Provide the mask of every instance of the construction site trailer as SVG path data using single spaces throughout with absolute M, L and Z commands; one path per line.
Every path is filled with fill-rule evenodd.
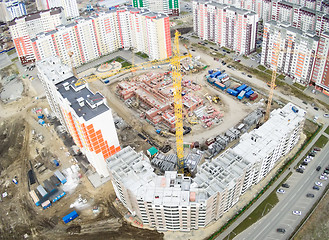
M 41 207 L 44 209 L 46 209 L 51 206 L 51 202 L 48 200 L 47 200 L 41 204 Z
M 37 195 L 34 190 L 31 190 L 29 193 L 32 199 L 36 206 L 39 206 L 40 204 L 40 200 L 38 196 Z
M 62 218 L 64 222 L 64 223 L 68 223 L 73 220 L 79 216 L 77 212 L 75 210 L 73 211 L 67 215 Z
M 54 173 L 55 176 L 59 179 L 62 184 L 65 184 L 67 181 L 63 174 L 58 170 L 57 169 Z
M 37 188 L 38 191 L 42 197 L 45 197 L 48 193 L 47 192 L 42 185 L 39 185 Z

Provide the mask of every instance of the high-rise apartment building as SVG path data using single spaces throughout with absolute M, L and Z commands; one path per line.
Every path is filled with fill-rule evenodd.
M 151 11 L 158 13 L 162 13 L 167 14 L 173 16 L 178 16 L 180 12 L 180 0 L 132 0 L 132 6 L 138 8 L 145 8 Z
M 106 160 L 114 189 L 118 198 L 131 213 L 137 215 L 145 225 L 164 231 L 188 231 L 204 227 L 221 217 L 239 201 L 239 197 L 255 184 L 262 180 L 273 168 L 285 156 L 292 150 L 297 143 L 303 128 L 306 111 L 295 106 L 299 110 L 295 113 L 292 109 L 293 104 L 289 103 L 282 108 L 271 111 L 270 119 L 259 128 L 241 136 L 240 142 L 234 147 L 229 149 L 210 161 L 204 162 L 198 169 L 195 178 L 191 178 L 173 171 L 168 171 L 162 176 L 156 176 L 149 160 L 142 152 L 136 153 L 131 147 L 126 147 Z
M 212 41 L 222 47 L 223 46 L 231 49 L 241 54 L 249 54 L 255 51 L 256 47 L 256 40 L 258 16 L 255 12 L 238 8 L 224 4 L 215 3 L 201 0 L 193 1 L 193 20 L 194 32 L 202 39 Z
M 314 84 L 316 89 L 323 91 L 326 95 L 329 95 L 329 32 L 324 32 L 321 36 L 319 40 L 319 42 L 316 54 L 318 56 L 316 57 L 311 79 L 311 84 Z
M 36 37 L 36 34 L 43 32 L 47 32 L 53 30 L 58 26 L 66 22 L 63 12 L 63 8 L 54 8 L 49 10 L 36 12 L 35 13 L 20 17 L 8 22 L 8 26 L 20 61 L 24 64 L 35 61 L 35 57 L 33 51 L 31 39 Z
M 75 143 L 86 156 L 90 163 L 101 176 L 108 177 L 109 173 L 106 164 L 105 159 L 120 151 L 120 147 L 112 115 L 112 111 L 107 105 L 105 97 L 98 92 L 95 93 L 91 92 L 86 84 L 76 86 L 77 78 L 74 77 L 69 67 L 61 63 L 59 58 L 55 57 L 50 57 L 36 63 L 38 71 L 38 75 L 41 80 L 45 90 L 47 98 L 52 110 L 67 129 L 73 138 Z
M 64 10 L 65 17 L 68 19 L 79 17 L 79 11 L 78 6 L 76 0 L 37 0 L 36 2 L 38 11 L 39 10 L 47 10 L 56 7 L 62 7 Z
M 311 78 L 311 75 L 315 59 L 315 55 L 318 47 L 319 37 L 307 34 L 307 33 L 300 30 L 289 25 L 280 24 L 274 21 L 269 21 L 264 26 L 264 31 L 262 48 L 261 63 L 263 65 L 273 69 L 276 62 L 277 62 L 277 70 L 289 76 L 294 79 L 294 81 L 304 84 L 308 84 Z M 278 59 L 274 50 L 277 45 L 279 45 L 280 52 L 279 52 Z
M 17 17 L 20 17 L 27 14 L 25 5 L 24 1 L 20 0 L 0 0 L 0 21 L 5 22 L 9 21 Z
M 33 38 L 29 38 L 29 34 L 25 35 L 25 40 L 29 45 L 29 61 L 40 60 L 52 56 L 59 56 L 64 64 L 70 65 L 69 51 L 73 53 L 73 62 L 76 67 L 110 53 L 120 48 L 130 49 L 131 48 L 146 53 L 151 60 L 158 59 L 164 59 L 171 56 L 171 43 L 169 23 L 169 16 L 159 13 L 154 13 L 147 10 L 143 10 L 134 8 L 124 8 L 105 12 L 101 12 L 94 16 L 87 18 L 78 18 L 72 23 L 65 25 L 59 24 L 50 31 L 33 34 Z M 20 42 L 16 45 L 17 40 L 13 37 L 16 48 L 21 48 Z M 18 27 L 13 23 L 9 28 L 13 28 L 12 32 Z M 25 52 L 19 56 L 23 57 Z

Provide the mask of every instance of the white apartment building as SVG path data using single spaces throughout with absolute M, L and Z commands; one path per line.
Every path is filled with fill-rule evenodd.
M 310 81 L 319 39 L 319 37 L 312 35 L 310 35 L 300 30 L 288 25 L 280 24 L 274 21 L 269 21 L 264 26 L 264 30 L 261 60 L 261 64 L 267 67 L 274 69 L 274 64 L 277 63 L 277 71 L 284 73 L 292 78 L 297 82 L 303 84 L 308 84 Z M 278 58 L 276 56 L 274 50 L 278 44 L 280 50 Z
M 87 84 L 75 85 L 77 78 L 73 76 L 70 68 L 62 64 L 59 58 L 55 57 L 51 57 L 37 62 L 38 75 L 41 80 L 45 90 L 47 98 L 52 110 L 61 122 L 67 129 L 73 138 L 75 143 L 86 156 L 90 163 L 100 176 L 108 177 L 109 174 L 105 160 L 117 152 L 121 150 L 118 139 L 113 119 L 111 110 L 107 105 L 105 97 L 98 92 L 94 93 L 89 90 Z
M 52 8 L 54 9 L 43 11 L 37 12 L 28 15 L 13 19 L 13 20 L 8 22 L 8 26 L 19 58 L 22 64 L 30 63 L 35 61 L 34 51 L 33 51 L 31 39 L 36 37 L 37 34 L 43 32 L 47 32 L 55 29 L 57 26 L 66 22 L 65 18 L 63 14 L 62 8 Z
M 67 25 L 59 24 L 50 31 L 30 35 L 25 25 L 24 43 L 19 38 L 13 37 L 16 49 L 24 49 L 24 47 L 29 49 L 28 56 L 29 61 L 40 60 L 52 56 L 59 56 L 64 64 L 71 65 L 71 60 L 68 53 L 72 52 L 73 64 L 76 67 L 110 53 L 120 48 L 130 49 L 131 48 L 146 53 L 151 60 L 158 59 L 164 59 L 171 56 L 171 43 L 169 21 L 169 16 L 158 13 L 157 14 L 144 10 L 132 8 L 124 8 L 106 12 L 102 12 L 94 16 L 86 18 L 78 18 L 73 22 Z M 18 28 L 16 22 L 11 26 L 13 34 Z M 22 51 L 18 54 L 23 59 L 27 53 Z M 34 36 L 30 40 L 29 36 Z
M 79 11 L 78 7 L 77 2 L 76 0 L 36 0 L 37 8 L 39 10 L 47 10 L 56 7 L 62 7 L 64 10 L 65 17 L 68 19 L 79 17 Z
M 217 157 L 203 163 L 198 169 L 194 180 L 174 171 L 167 171 L 164 176 L 156 176 L 149 160 L 142 152 L 138 153 L 128 146 L 106 160 L 114 189 L 118 198 L 131 213 L 138 216 L 145 225 L 164 231 L 189 231 L 207 226 L 209 223 L 218 219 L 239 201 L 239 197 L 255 184 L 265 177 L 278 162 L 293 149 L 299 139 L 304 123 L 306 112 L 297 107 L 298 113 L 292 110 L 293 104 L 289 103 L 282 108 L 272 111 L 270 119 L 259 128 L 241 136 L 240 143 L 234 147 L 227 150 Z
M 249 54 L 255 51 L 256 47 L 256 40 L 258 17 L 257 13 L 247 10 L 241 9 L 228 5 L 200 0 L 196 1 L 193 1 L 193 20 L 194 32 L 202 39 L 212 41 L 222 47 L 223 46 L 231 49 L 241 54 Z
M 27 14 L 25 4 L 22 0 L 0 0 L 0 21 L 5 22 L 9 21 L 17 17 L 20 17 Z
M 132 0 L 132 6 L 136 8 L 145 8 L 153 12 L 160 13 L 162 13 L 174 16 L 178 16 L 180 12 L 180 0 Z
M 314 84 L 316 89 L 320 90 L 321 91 L 327 95 L 329 95 L 329 32 L 324 32 L 320 37 L 316 55 L 317 55 L 314 66 L 311 79 L 311 84 Z

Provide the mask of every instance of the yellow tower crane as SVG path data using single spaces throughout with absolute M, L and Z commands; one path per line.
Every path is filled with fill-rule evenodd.
M 278 37 L 279 41 L 276 43 L 274 43 L 274 53 L 273 64 L 274 68 L 272 74 L 272 76 L 270 86 L 270 90 L 267 105 L 265 114 L 264 118 L 264 122 L 266 122 L 269 118 L 271 107 L 272 100 L 275 86 L 276 74 L 279 57 L 281 40 L 280 36 L 280 32 Z
M 181 92 L 182 90 L 181 83 L 182 79 L 180 62 L 181 58 L 179 54 L 179 39 L 180 33 L 176 30 L 175 35 L 173 51 L 173 56 L 170 61 L 172 66 L 173 85 L 174 91 L 174 104 L 175 118 L 176 140 L 177 162 L 178 169 L 178 173 L 184 173 L 184 160 L 183 137 L 183 127 L 182 104 L 182 96 Z

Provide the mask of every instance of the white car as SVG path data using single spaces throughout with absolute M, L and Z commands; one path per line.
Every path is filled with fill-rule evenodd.
M 306 158 L 305 157 L 304 162 L 305 162 L 309 163 L 311 160 L 312 159 Z
M 301 215 L 301 211 L 298 211 L 296 210 L 292 212 L 295 216 L 296 215 L 300 216 Z
M 282 189 L 278 189 L 277 192 L 278 193 L 282 193 L 282 194 L 286 192 Z
M 323 115 L 325 118 L 329 118 L 329 113 L 326 113 Z
M 323 186 L 322 182 L 315 182 L 315 185 L 321 187 Z
M 305 166 L 301 165 L 300 164 L 299 168 L 305 170 L 307 168 Z
M 322 175 L 318 178 L 321 180 L 327 180 L 328 179 L 327 176 Z

